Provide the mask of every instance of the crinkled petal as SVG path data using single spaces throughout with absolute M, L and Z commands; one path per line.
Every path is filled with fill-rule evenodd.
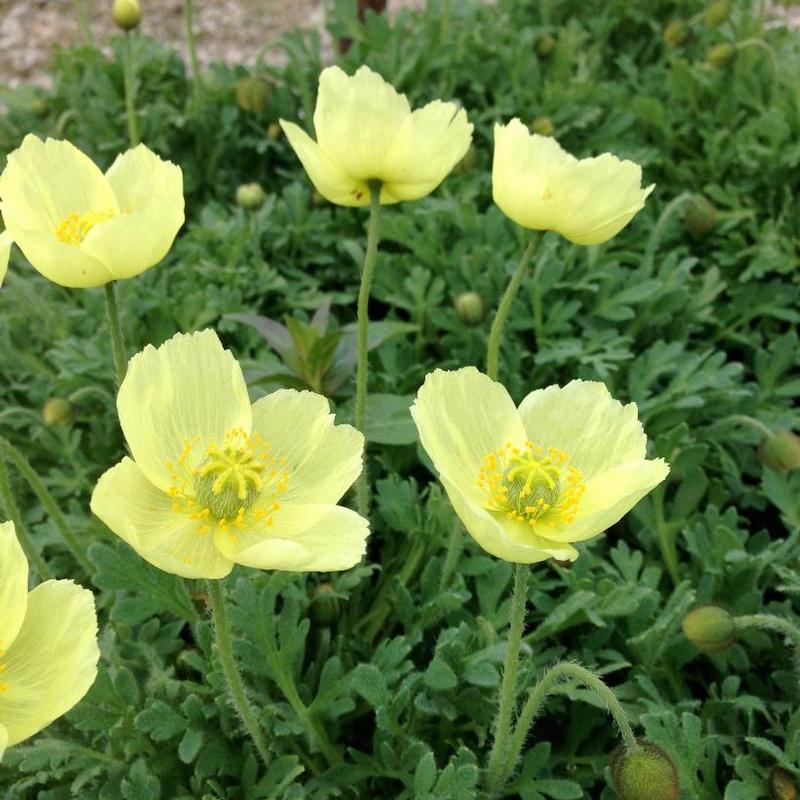
M 439 185 L 466 153 L 470 145 L 473 128 L 468 122 L 465 111 L 454 104 L 437 100 L 415 111 L 404 120 L 385 159 L 381 177 L 383 181 L 381 202 L 417 199 L 430 193 Z
M 581 471 L 586 481 L 616 466 L 644 459 L 646 450 L 646 436 L 638 419 L 636 403 L 623 405 L 612 397 L 602 382 L 575 380 L 563 387 L 555 385 L 530 393 L 520 404 L 519 411 L 529 439 L 536 444 L 548 448 L 557 448 L 566 453 L 570 464 Z
M 314 117 L 314 125 L 318 144 L 323 151 L 335 159 L 347 175 L 356 180 L 382 179 L 386 157 L 404 121 L 411 113 L 406 97 L 400 94 L 378 74 L 365 66 L 360 67 L 353 76 L 349 76 L 336 65 L 323 70 L 319 79 L 319 88 Z
M 366 540 L 369 533 L 369 522 L 350 509 L 328 504 L 284 504 L 273 517 L 271 526 L 254 522 L 241 529 L 231 528 L 216 533 L 217 545 L 221 552 L 236 563 L 255 568 L 291 571 L 337 571 L 351 568 L 359 562 L 366 551 Z
M 0 236 L 0 287 L 3 284 L 7 271 L 11 248 L 13 242 L 12 238 L 8 232 L 4 231 Z
M 477 484 L 480 469 L 485 456 L 501 447 L 507 442 L 524 443 L 526 439 L 525 430 L 516 407 L 504 387 L 473 367 L 467 367 L 454 371 L 436 370 L 428 375 L 419 391 L 411 410 L 423 446 L 441 475 L 469 497 L 479 500 L 483 495 Z
M 26 611 L 28 592 L 28 563 L 17 538 L 14 523 L 10 521 L 0 524 L 0 656 L 9 649 L 22 626 Z M 0 672 L 0 684 L 4 681 Z
M 21 630 L 3 660 L 5 668 L 1 678 L 7 689 L 0 693 L 0 719 L 7 730 L 9 747 L 28 738 L 68 711 L 82 699 L 95 680 L 99 655 L 97 639 L 97 620 L 93 594 L 68 580 L 50 580 L 38 586 L 29 594 L 27 612 Z
M 569 544 L 544 539 L 527 526 L 507 520 L 500 521 L 471 497 L 466 495 L 454 484 L 442 477 L 442 483 L 457 515 L 469 533 L 482 548 L 492 555 L 513 563 L 535 563 L 552 557 L 563 560 L 574 560 L 579 553 Z
M 364 436 L 349 424 L 335 425 L 327 398 L 313 392 L 281 389 L 259 400 L 253 406 L 253 432 L 260 435 L 268 444 L 272 461 L 289 474 L 287 489 L 280 496 L 281 503 L 337 503 L 361 473 Z
M 191 518 L 186 514 L 173 511 L 173 499 L 150 483 L 136 464 L 129 457 L 125 459 L 102 475 L 92 495 L 91 509 L 114 533 L 125 541 L 145 560 L 162 570 L 188 578 L 218 579 L 225 576 L 232 570 L 232 563 L 217 550 L 211 531 L 201 532 L 201 521 Z
M 150 482 L 163 491 L 167 491 L 171 483 L 171 468 L 185 451 L 184 466 L 194 469 L 202 463 L 209 440 L 222 445 L 226 432 L 240 427 L 245 433 L 250 433 L 252 416 L 246 384 L 239 365 L 230 352 L 225 350 L 214 331 L 206 330 L 193 334 L 177 334 L 157 349 L 149 346 L 132 358 L 119 392 L 117 403 L 120 422 L 133 457 Z
M 317 191 L 330 202 L 345 206 L 362 206 L 370 204 L 370 188 L 365 180 L 355 178 L 348 174 L 336 160 L 325 152 L 299 126 L 281 119 L 280 123 L 290 144 L 297 155 Z

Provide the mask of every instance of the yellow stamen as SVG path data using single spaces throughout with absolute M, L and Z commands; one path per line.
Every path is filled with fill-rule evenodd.
M 56 237 L 63 243 L 74 246 L 79 246 L 93 227 L 99 223 L 105 222 L 118 214 L 113 211 L 94 211 L 81 213 L 73 212 L 67 215 L 58 225 L 56 231 Z

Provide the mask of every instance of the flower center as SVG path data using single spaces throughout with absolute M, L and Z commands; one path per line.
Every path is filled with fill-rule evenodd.
M 541 519 L 551 524 L 561 523 L 568 524 L 574 520 L 585 486 L 582 473 L 576 468 L 568 464 L 568 454 L 555 448 L 546 449 L 531 442 L 526 442 L 524 448 L 516 447 L 509 442 L 501 448 L 485 456 L 479 474 L 477 484 L 487 495 L 485 506 L 488 510 L 501 513 L 510 519 L 533 526 Z
M 81 213 L 73 212 L 67 215 L 59 224 L 56 229 L 56 237 L 63 243 L 74 246 L 79 246 L 94 226 L 99 223 L 107 221 L 117 215 L 114 211 L 93 211 Z
M 271 525 L 273 514 L 281 507 L 276 497 L 286 490 L 289 476 L 284 467 L 285 459 L 275 459 L 271 453 L 270 445 L 257 434 L 250 436 L 241 427 L 228 432 L 220 445 L 216 441 L 207 442 L 199 468 L 189 468 L 188 461 L 192 450 L 202 440 L 186 441 L 182 452 L 177 461 L 167 463 L 172 478 L 169 493 L 173 500 L 172 512 L 187 515 L 200 522 L 199 533 L 208 533 L 213 522 L 222 530 L 244 527 L 247 514 L 262 524 Z

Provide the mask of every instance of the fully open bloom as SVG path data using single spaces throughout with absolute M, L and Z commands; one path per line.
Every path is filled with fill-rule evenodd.
M 157 349 L 150 346 L 132 359 L 117 398 L 119 419 L 133 458 L 125 458 L 101 477 L 92 496 L 91 510 L 150 563 L 166 571 L 192 578 L 222 578 L 230 572 L 234 562 L 251 567 L 297 571 L 346 569 L 358 563 L 364 552 L 369 523 L 351 510 L 335 505 L 361 472 L 364 436 L 349 425 L 334 425 L 327 398 L 309 391 L 279 390 L 251 404 L 240 366 L 211 329 L 190 335 L 178 334 Z
M 7 271 L 11 247 L 13 242 L 7 231 L 4 231 L 0 236 L 0 286 L 2 286 Z
M 7 166 L 0 177 L 0 209 L 8 232 L 33 266 L 48 279 L 63 286 L 82 288 L 100 286 L 114 280 L 132 277 L 157 264 L 168 252 L 184 219 L 184 207 L 182 173 L 179 167 L 161 159 L 142 144 L 118 156 L 105 175 L 89 158 L 67 141 L 49 139 L 44 142 L 29 133 L 18 149 L 9 154 Z
M 281 120 L 280 124 L 318 192 L 333 203 L 346 206 L 361 206 L 370 204 L 370 181 L 381 183 L 380 202 L 386 204 L 423 197 L 433 191 L 466 153 L 470 145 L 473 126 L 467 122 L 466 112 L 451 102 L 434 101 L 412 112 L 406 96 L 400 94 L 378 74 L 363 65 L 352 78 L 334 65 L 324 69 L 320 76 L 314 119 L 316 142 L 295 124 Z
M 628 160 L 621 160 L 608 153 L 593 158 L 577 159 L 563 150 L 553 138 L 530 133 L 517 118 L 504 126 L 496 124 L 494 130 L 495 143 L 492 176 L 494 201 L 507 217 L 523 227 L 536 230 L 553 230 L 575 243 L 583 245 L 599 244 L 615 236 L 644 205 L 645 200 L 655 185 L 641 189 L 642 170 L 640 166 Z
M 532 392 L 516 408 L 505 388 L 471 366 L 455 371 L 436 370 L 427 376 L 411 410 L 423 445 L 439 473 L 455 511 L 473 538 L 489 553 L 515 563 L 531 563 L 552 557 L 573 560 L 579 555 L 573 544 L 596 536 L 618 520 L 668 475 L 669 467 L 662 459 L 646 460 L 646 438 L 633 403 L 624 406 L 611 397 L 604 383 L 577 381 Z
M 28 593 L 28 563 L 17 540 L 13 522 L 0 523 L 0 760 L 6 748 L 30 737 L 64 714 L 82 699 L 95 680 L 99 655 L 97 640 L 97 620 L 93 594 L 69 580 L 47 580 Z

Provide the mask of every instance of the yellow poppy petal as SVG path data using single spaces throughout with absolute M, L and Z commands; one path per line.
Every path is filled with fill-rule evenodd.
M 290 144 L 297 155 L 317 191 L 329 201 L 339 205 L 356 207 L 370 204 L 370 191 L 367 181 L 350 176 L 333 157 L 327 154 L 299 126 L 281 119 L 280 123 Z
M 50 580 L 36 587 L 28 596 L 27 612 L 21 630 L 1 662 L 5 667 L 1 678 L 6 687 L 0 694 L 0 719 L 7 732 L 9 747 L 28 738 L 68 711 L 82 699 L 95 680 L 99 655 L 97 640 L 97 617 L 92 593 L 67 580 Z
M 369 533 L 369 522 L 351 510 L 340 506 L 321 504 L 285 504 L 274 516 L 271 526 L 253 524 L 242 529 L 232 529 L 216 532 L 217 546 L 224 555 L 241 565 L 258 568 L 291 571 L 337 571 L 351 568 L 359 562 L 366 551 L 366 539 Z
M 210 440 L 221 445 L 226 433 L 237 427 L 250 432 L 252 416 L 247 388 L 239 365 L 229 351 L 224 350 L 215 332 L 206 330 L 193 334 L 178 334 L 156 349 L 150 345 L 131 359 L 127 374 L 120 388 L 117 403 L 120 423 L 134 459 L 149 480 L 165 493 L 171 485 L 171 467 L 183 454 L 187 468 L 198 467 L 205 457 L 205 449 Z
M 473 128 L 467 121 L 466 113 L 453 103 L 434 101 L 405 118 L 386 156 L 381 175 L 383 181 L 381 202 L 392 202 L 417 199 L 431 193 L 444 179 L 469 149 Z
M 568 543 L 556 542 L 542 538 L 529 527 L 509 521 L 499 521 L 496 516 L 484 508 L 471 497 L 466 495 L 456 486 L 443 477 L 442 482 L 455 512 L 473 539 L 486 551 L 492 555 L 513 563 L 535 563 L 551 558 L 557 558 L 563 560 L 574 560 L 579 553 Z
M 16 536 L 14 522 L 0 523 L 0 621 L 0 656 L 9 649 L 22 626 L 26 611 L 28 591 L 28 563 Z M 4 682 L 0 674 L 0 685 Z
M 6 728 L 0 723 L 0 762 L 1 764 L 8 742 L 8 732 Z
M 13 241 L 10 235 L 6 230 L 0 236 L 0 287 L 3 284 L 7 271 L 11 248 Z
M 526 440 L 525 430 L 516 407 L 504 387 L 472 366 L 454 371 L 437 370 L 427 375 L 411 409 L 421 442 L 442 477 L 457 486 L 460 491 L 477 500 L 483 496 L 477 484 L 481 466 L 486 456 L 509 441 L 517 444 Z
M 570 464 L 581 471 L 585 481 L 621 464 L 644 460 L 647 439 L 638 417 L 636 403 L 623 405 L 612 397 L 602 382 L 575 380 L 563 387 L 555 385 L 531 393 L 520 403 L 519 412 L 529 440 L 545 448 L 557 448 L 565 453 Z
M 364 436 L 351 426 L 345 424 L 335 425 L 327 398 L 313 392 L 284 389 L 275 392 L 257 401 L 253 406 L 253 432 L 258 434 L 268 443 L 270 455 L 288 474 L 287 488 L 280 496 L 281 503 L 336 503 L 350 487 L 361 472 Z
M 232 563 L 217 550 L 211 531 L 201 532 L 201 521 L 173 510 L 173 499 L 150 483 L 136 464 L 129 457 L 125 459 L 102 475 L 94 490 L 91 501 L 91 511 L 148 562 L 167 572 L 189 578 L 222 578 L 232 570 Z

